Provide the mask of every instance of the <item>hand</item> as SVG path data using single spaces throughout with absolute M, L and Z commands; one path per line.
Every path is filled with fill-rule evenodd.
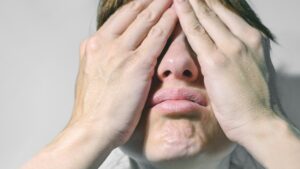
M 95 134 L 101 133 L 100 138 L 104 138 L 118 146 L 125 143 L 129 139 L 135 128 L 138 122 L 149 92 L 152 78 L 157 60 L 174 28 L 177 21 L 177 17 L 174 9 L 169 8 L 172 2 L 171 0 L 141 0 L 137 1 L 133 1 L 119 9 L 93 36 L 83 42 L 81 49 L 80 68 L 77 81 L 76 96 L 74 110 L 69 125 L 79 125 L 91 127 L 91 130 L 95 130 Z
M 257 119 L 271 116 L 273 113 L 270 107 L 270 94 L 268 86 L 264 51 L 262 42 L 263 36 L 259 31 L 251 26 L 236 14 L 225 7 L 218 1 L 212 1 L 208 6 L 207 1 L 197 0 L 175 0 L 175 9 L 182 27 L 192 48 L 196 54 L 198 58 L 204 78 L 205 86 L 215 115 L 220 125 L 227 137 L 233 141 L 238 141 L 242 135 L 242 130 L 245 126 L 254 124 Z

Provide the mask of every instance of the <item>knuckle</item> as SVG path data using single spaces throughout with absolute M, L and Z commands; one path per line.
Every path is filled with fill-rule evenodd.
M 134 12 L 138 12 L 142 10 L 144 8 L 144 4 L 140 1 L 131 1 L 127 6 L 128 9 Z
M 161 27 L 157 26 L 156 26 L 152 28 L 149 33 L 149 36 L 154 37 L 158 37 L 156 38 L 161 37 L 165 34 L 165 32 Z
M 190 34 L 199 35 L 205 35 L 206 33 L 206 31 L 202 25 L 198 22 L 192 22 L 192 24 L 191 22 L 187 28 L 187 32 Z
M 252 47 L 256 48 L 261 46 L 262 44 L 263 37 L 261 33 L 259 31 L 255 30 L 250 32 L 249 33 L 250 37 L 248 41 L 249 41 L 249 43 L 251 46 Z
M 219 53 L 216 53 L 211 55 L 210 59 L 207 60 L 207 65 L 212 69 L 216 70 L 223 69 L 229 66 L 230 64 L 230 59 L 223 54 Z
M 98 51 L 98 50 L 100 46 L 99 39 L 97 37 L 93 36 L 94 37 L 90 37 L 86 42 L 86 52 L 89 52 L 87 53 Z
M 150 10 L 146 10 L 144 11 L 138 15 L 138 19 L 144 22 L 151 23 L 149 24 L 154 24 L 156 22 L 156 18 L 154 12 Z
M 232 42 L 228 48 L 229 54 L 235 56 L 239 56 L 243 54 L 245 50 L 245 47 L 243 43 L 238 41 L 234 41 L 236 42 Z
M 200 16 L 206 16 L 203 18 L 210 17 L 208 18 L 215 17 L 217 16 L 215 12 L 211 9 L 208 7 L 203 7 L 202 10 L 199 11 Z

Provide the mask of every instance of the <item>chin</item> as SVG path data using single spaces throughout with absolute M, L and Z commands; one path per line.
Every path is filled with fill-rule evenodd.
M 206 138 L 203 131 L 199 128 L 199 124 L 187 119 L 166 119 L 161 123 L 159 123 L 155 126 L 150 126 L 147 135 L 144 145 L 144 154 L 146 158 L 150 161 L 155 162 L 170 161 L 188 158 L 195 156 L 199 154 L 204 151 L 206 143 Z
M 228 146 L 228 141 L 217 122 L 212 113 L 206 113 L 206 116 L 201 116 L 201 118 L 189 117 L 166 117 L 150 110 L 150 112 L 145 112 L 146 116 L 140 122 L 133 135 L 129 141 L 124 145 L 121 148 L 127 155 L 136 160 L 139 161 L 149 162 L 155 164 L 159 164 L 171 162 L 183 162 L 189 159 L 193 159 L 203 154 L 212 153 L 210 152 L 217 153 L 223 148 Z

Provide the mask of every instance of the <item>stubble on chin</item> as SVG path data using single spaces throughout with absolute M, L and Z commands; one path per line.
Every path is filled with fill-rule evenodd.
M 228 146 L 228 141 L 217 122 L 213 114 L 210 114 L 205 116 L 200 119 L 178 118 L 167 118 L 153 115 L 148 117 L 146 125 L 146 136 L 145 136 L 143 153 L 148 160 L 155 161 L 174 160 L 176 159 L 192 157 L 203 153 L 208 152 L 212 153 Z

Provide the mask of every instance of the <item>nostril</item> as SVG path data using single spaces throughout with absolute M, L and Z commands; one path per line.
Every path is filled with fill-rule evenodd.
M 186 69 L 183 73 L 183 75 L 187 77 L 191 77 L 192 75 L 191 71 L 187 70 Z
M 163 73 L 163 77 L 166 77 L 170 75 L 171 71 L 168 70 Z

